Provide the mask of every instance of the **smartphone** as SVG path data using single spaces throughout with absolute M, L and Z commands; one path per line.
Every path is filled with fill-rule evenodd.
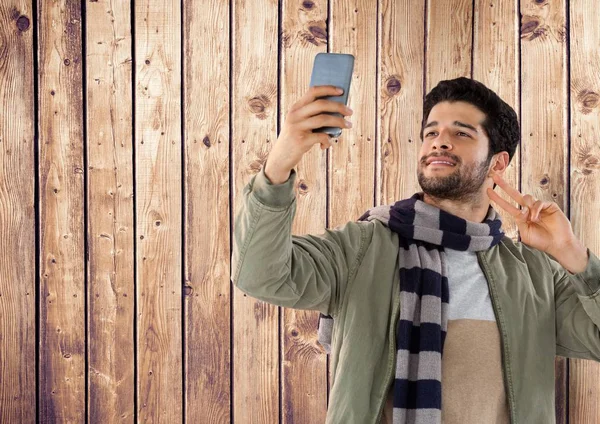
M 326 96 L 322 98 L 339 102 L 347 106 L 347 104 L 354 64 L 354 56 L 350 54 L 330 53 L 319 53 L 315 56 L 310 83 L 310 86 L 329 85 L 340 87 L 344 90 L 343 94 L 339 96 Z M 338 127 L 322 127 L 313 130 L 313 132 L 325 132 L 331 137 L 340 137 L 342 129 Z M 334 112 L 322 112 L 333 115 L 343 117 L 340 113 Z

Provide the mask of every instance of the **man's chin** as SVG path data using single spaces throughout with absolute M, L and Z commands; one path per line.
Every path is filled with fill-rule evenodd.
M 419 184 L 424 194 L 439 199 L 448 199 L 448 200 L 456 198 L 457 194 L 457 182 L 447 177 L 435 177 L 431 178 L 425 178 L 419 179 Z

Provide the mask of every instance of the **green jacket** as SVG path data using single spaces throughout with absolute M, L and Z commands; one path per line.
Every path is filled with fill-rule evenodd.
M 294 170 L 286 183 L 272 185 L 262 170 L 245 186 L 242 203 L 235 216 L 232 264 L 232 282 L 243 292 L 262 301 L 289 308 L 319 311 L 334 318 L 331 349 L 332 382 L 326 423 L 379 423 L 388 391 L 393 383 L 396 357 L 395 330 L 399 314 L 399 294 L 398 235 L 379 222 L 351 222 L 320 235 L 293 236 L 291 231 L 296 205 L 294 186 L 296 175 Z M 479 263 L 487 280 L 493 307 L 500 333 L 504 381 L 512 423 L 555 423 L 555 381 L 554 368 L 556 355 L 600 361 L 600 261 L 588 248 L 589 262 L 585 271 L 574 275 L 563 268 L 551 256 L 505 237 L 499 244 L 488 250 L 477 253 Z

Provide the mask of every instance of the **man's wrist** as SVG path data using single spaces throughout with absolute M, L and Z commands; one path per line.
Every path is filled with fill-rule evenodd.
M 563 268 L 567 269 L 570 273 L 575 274 L 582 272 L 586 269 L 589 259 L 588 250 L 582 242 L 577 239 L 566 244 L 555 254 L 551 253 L 554 258 L 560 263 Z
M 286 171 L 276 170 L 274 171 L 265 165 L 264 173 L 267 178 L 273 185 L 277 185 L 285 183 L 289 178 L 291 174 L 291 170 Z

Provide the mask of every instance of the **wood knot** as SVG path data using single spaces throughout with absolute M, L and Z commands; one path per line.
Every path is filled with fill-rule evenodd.
M 389 95 L 392 96 L 398 94 L 401 88 L 401 84 L 399 80 L 396 76 L 392 76 L 390 77 L 389 77 L 386 83 L 386 88 Z
M 185 297 L 186 296 L 190 296 L 192 294 L 193 290 L 193 288 L 189 285 L 185 285 L 183 289 Z
M 323 27 L 324 23 L 318 22 L 311 22 L 308 27 L 308 31 L 304 31 L 300 33 L 300 37 L 305 41 L 317 46 L 322 45 L 326 45 L 327 41 L 327 30 Z
M 30 20 L 27 16 L 23 15 L 22 15 L 17 18 L 16 24 L 19 31 L 23 32 L 28 30 L 30 26 Z
M 309 10 L 313 8 L 314 7 L 314 3 L 313 2 L 309 0 L 306 0 L 302 2 L 302 7 Z
M 264 153 L 260 152 L 258 153 L 259 157 L 252 161 L 249 166 L 251 173 L 251 174 L 255 174 L 259 172 L 264 165 L 266 161 L 268 154 L 269 153 Z
M 322 40 L 326 40 L 327 36 L 327 32 L 326 29 L 321 27 L 321 26 L 316 25 L 313 25 L 309 26 L 309 32 L 314 35 L 314 37 L 318 38 Z
M 600 104 L 600 96 L 595 92 L 586 89 L 580 92 L 577 96 L 577 100 L 580 104 L 580 111 L 584 114 L 589 114 L 595 108 Z
M 205 136 L 203 139 L 203 144 L 208 148 L 212 147 L 211 146 L 210 140 L 208 136 Z
M 390 144 L 387 144 L 387 143 L 382 146 L 383 148 L 383 156 L 386 157 L 390 155 L 391 153 L 391 151 Z
M 299 192 L 299 193 L 303 195 L 307 193 L 308 191 L 308 186 L 304 180 L 300 180 L 298 184 Z
M 290 334 L 294 337 L 297 337 L 299 333 L 298 332 L 296 329 L 292 329 L 294 330 L 291 330 Z
M 255 114 L 258 118 L 262 120 L 266 119 L 267 115 L 264 111 L 270 106 L 270 102 L 267 96 L 263 95 L 259 95 L 249 99 L 248 104 L 251 112 Z
M 549 176 L 546 174 L 545 174 L 540 181 L 540 185 L 543 187 L 544 187 L 548 185 L 550 180 L 549 181 Z
M 65 66 L 70 66 L 70 62 L 71 63 L 69 59 L 65 59 L 64 62 Z
M 548 29 L 546 25 L 541 25 L 539 20 L 533 17 L 529 16 L 523 16 L 524 21 L 521 26 L 521 38 L 526 39 L 530 41 L 535 39 L 539 37 L 544 37 L 547 33 Z
M 589 168 L 600 168 L 600 161 L 597 156 L 592 155 L 588 155 L 584 162 L 584 165 Z
M 586 176 L 592 174 L 596 170 L 600 169 L 600 159 L 596 156 L 593 155 L 588 152 L 580 155 L 580 159 L 582 168 L 582 174 Z

